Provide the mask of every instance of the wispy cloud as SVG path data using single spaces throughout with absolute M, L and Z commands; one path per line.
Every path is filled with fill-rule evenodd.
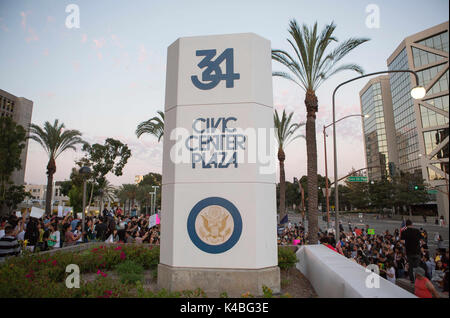
M 73 67 L 76 72 L 79 71 L 80 67 L 80 63 L 77 61 L 73 61 L 72 64 Z
M 4 32 L 8 32 L 9 30 L 7 26 L 5 25 L 4 20 L 3 18 L 0 18 L 0 30 L 1 28 Z
M 117 35 L 113 34 L 111 36 L 112 43 L 120 48 L 123 48 L 123 45 L 119 39 Z
M 105 45 L 106 41 L 104 38 L 100 38 L 102 39 L 93 39 L 94 44 L 96 48 L 100 49 L 101 48 Z
M 36 32 L 33 28 L 28 27 L 27 30 L 27 35 L 25 39 L 27 43 L 34 41 L 38 41 L 39 39 L 39 37 Z
M 143 45 L 142 45 L 139 51 L 138 61 L 141 63 L 145 62 L 145 61 L 147 58 L 147 51 Z
M 27 18 L 30 13 L 30 11 L 22 11 L 20 12 L 21 20 L 21 25 L 23 30 L 26 30 L 27 26 Z

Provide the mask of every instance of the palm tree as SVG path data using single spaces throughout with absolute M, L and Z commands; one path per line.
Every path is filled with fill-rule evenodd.
M 330 49 L 330 44 L 339 40 L 333 35 L 336 26 L 333 22 L 327 26 L 318 34 L 317 21 L 311 29 L 305 24 L 300 28 L 295 19 L 290 21 L 288 30 L 292 38 L 287 40 L 294 52 L 293 56 L 282 50 L 272 50 L 272 59 L 285 66 L 289 72 L 274 72 L 273 76 L 283 77 L 297 84 L 306 94 L 304 101 L 307 113 L 306 128 L 308 191 L 309 195 L 308 202 L 308 230 L 310 234 L 309 244 L 317 244 L 314 234 L 318 232 L 317 162 L 316 129 L 315 121 L 318 108 L 318 102 L 316 91 L 322 83 L 336 73 L 346 70 L 351 70 L 363 74 L 362 68 L 355 64 L 345 64 L 337 65 L 348 53 L 370 39 L 364 38 L 350 38 L 338 44 L 334 49 Z
M 126 203 L 127 200 L 128 202 L 129 210 L 129 214 L 131 211 L 131 207 L 135 205 L 134 204 L 137 194 L 138 190 L 138 186 L 135 184 L 124 184 L 120 186 L 120 187 L 116 192 L 116 196 L 118 197 L 120 201 Z M 125 209 L 125 204 L 124 206 L 124 211 Z
M 136 130 L 135 133 L 137 135 L 138 139 L 142 134 L 147 133 L 153 135 L 158 138 L 158 142 L 160 141 L 163 136 L 164 132 L 164 112 L 160 111 L 158 111 L 159 116 L 160 117 L 156 116 L 146 121 L 142 122 L 138 125 Z
M 99 210 L 100 214 L 102 212 L 104 199 L 106 199 L 106 202 L 114 202 L 116 198 L 115 193 L 115 188 L 108 180 L 104 179 L 104 181 L 100 183 L 99 188 L 100 192 L 98 196 L 100 209 Z
M 286 213 L 285 208 L 285 194 L 286 190 L 285 179 L 285 171 L 284 167 L 285 155 L 284 148 L 292 141 L 300 137 L 305 137 L 302 135 L 295 135 L 297 130 L 305 124 L 301 123 L 299 124 L 295 123 L 291 123 L 294 112 L 287 115 L 284 109 L 283 111 L 281 121 L 277 111 L 274 112 L 274 124 L 277 142 L 278 142 L 278 157 L 280 169 L 280 184 L 279 189 L 280 197 L 279 210 L 280 220 L 282 220 Z
M 153 190 L 152 186 L 149 184 L 145 184 L 143 185 L 139 184 L 137 188 L 136 199 L 136 200 L 140 202 L 141 207 L 145 206 L 145 214 L 149 213 L 148 212 L 148 207 L 149 203 L 152 198 L 153 197 L 149 194 L 154 191 Z
M 57 118 L 52 126 L 48 121 L 44 123 L 44 127 L 42 128 L 37 125 L 33 124 L 30 125 L 30 134 L 29 138 L 35 141 L 41 145 L 47 153 L 49 157 L 49 161 L 47 167 L 47 173 L 48 177 L 47 184 L 46 202 L 45 213 L 50 215 L 51 211 L 51 202 L 53 187 L 53 176 L 56 171 L 56 159 L 60 154 L 68 149 L 76 150 L 76 145 L 85 143 L 81 138 L 81 132 L 77 130 L 70 130 L 64 129 L 65 127 L 63 123 L 60 124 Z

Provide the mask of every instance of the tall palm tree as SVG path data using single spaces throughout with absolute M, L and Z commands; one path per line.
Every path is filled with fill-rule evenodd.
M 308 191 L 308 230 L 310 235 L 309 244 L 317 244 L 314 234 L 318 232 L 317 157 L 316 134 L 316 113 L 318 109 L 318 100 L 315 92 L 323 82 L 335 74 L 345 70 L 351 70 L 362 74 L 363 70 L 358 64 L 338 64 L 347 54 L 360 45 L 368 41 L 368 38 L 351 38 L 339 43 L 337 39 L 333 34 L 337 26 L 333 22 L 325 27 L 319 34 L 316 22 L 312 28 L 304 24 L 301 28 L 295 19 L 290 21 L 288 30 L 293 40 L 287 39 L 295 55 L 291 55 L 287 52 L 282 50 L 272 50 L 272 59 L 285 66 L 289 72 L 274 72 L 273 76 L 283 77 L 297 84 L 306 94 L 304 101 L 307 113 L 306 128 Z M 331 43 L 337 43 L 334 49 L 329 48 Z
M 302 135 L 295 135 L 298 129 L 305 125 L 302 123 L 298 124 L 296 123 L 292 123 L 293 112 L 287 115 L 284 109 L 280 120 L 280 118 L 277 111 L 274 112 L 274 124 L 277 142 L 278 142 L 278 157 L 280 169 L 280 184 L 279 193 L 280 197 L 279 210 L 279 219 L 282 220 L 286 214 L 285 207 L 285 194 L 286 190 L 285 179 L 285 171 L 284 167 L 285 155 L 284 148 L 292 141 L 300 137 L 305 137 Z
M 158 138 L 158 142 L 160 141 L 163 136 L 164 132 L 164 112 L 160 111 L 157 112 L 159 116 L 160 117 L 156 116 L 146 121 L 142 122 L 138 125 L 136 130 L 135 133 L 137 135 L 138 139 L 142 134 L 147 133 L 153 135 Z
M 45 213 L 47 214 L 51 213 L 51 202 L 53 187 L 53 176 L 56 171 L 56 159 L 60 154 L 69 149 L 76 150 L 76 145 L 85 143 L 81 138 L 81 132 L 77 130 L 70 130 L 64 129 L 65 127 L 63 123 L 59 123 L 57 118 L 52 126 L 47 120 L 42 128 L 37 125 L 33 124 L 30 125 L 30 134 L 29 138 L 35 141 L 41 145 L 47 153 L 49 157 L 49 161 L 47 167 L 47 176 L 48 174 L 47 185 L 46 202 Z
M 111 203 L 115 201 L 116 197 L 115 192 L 115 188 L 108 180 L 104 179 L 104 181 L 100 183 L 99 187 L 100 193 L 98 196 L 100 209 L 99 210 L 100 214 L 102 212 L 104 199 L 106 199 L 106 202 L 110 202 Z

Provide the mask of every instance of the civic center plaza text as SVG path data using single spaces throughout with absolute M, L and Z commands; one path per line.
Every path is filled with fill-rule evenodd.
M 219 169 L 234 168 L 238 168 L 239 164 L 246 163 L 257 163 L 261 164 L 259 171 L 262 174 L 270 174 L 276 172 L 276 155 L 277 147 L 274 129 L 260 128 L 249 128 L 243 129 L 238 127 L 239 123 L 238 118 L 229 115 L 229 117 L 197 118 L 192 122 L 192 132 L 185 128 L 179 127 L 172 130 L 169 138 L 176 141 L 171 150 L 170 155 L 171 159 L 175 164 L 184 163 L 190 163 L 193 169 L 206 169 L 215 168 Z

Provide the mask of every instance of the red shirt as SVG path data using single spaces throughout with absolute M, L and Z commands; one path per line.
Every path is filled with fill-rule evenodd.
M 335 248 L 328 244 L 324 244 L 325 246 L 331 249 L 336 252 L 338 251 L 335 249 Z
M 415 295 L 420 298 L 432 298 L 432 294 L 428 289 L 426 286 L 426 284 L 429 280 L 427 278 L 423 277 L 422 279 L 417 279 L 416 277 L 415 284 Z

